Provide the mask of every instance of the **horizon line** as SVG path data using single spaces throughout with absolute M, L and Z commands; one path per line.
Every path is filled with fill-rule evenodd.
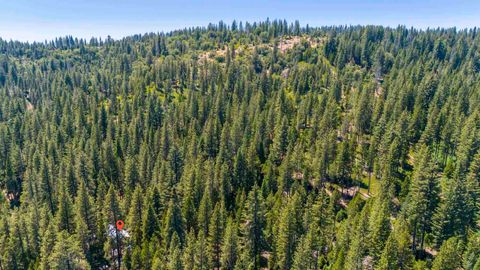
M 299 22 L 302 29 L 307 27 L 317 29 L 327 27 L 338 27 L 336 28 L 345 27 L 345 28 L 352 27 L 366 27 L 370 26 L 379 27 L 383 27 L 389 29 L 396 29 L 402 27 L 411 30 L 416 30 L 422 32 L 433 30 L 450 30 L 454 29 L 457 31 L 469 31 L 476 30 L 479 26 L 459 26 L 455 25 L 449 26 L 432 25 L 428 26 L 418 26 L 403 24 L 398 24 L 395 26 L 388 24 L 373 24 L 369 23 L 363 24 L 359 23 L 355 24 L 354 23 L 346 24 L 334 24 L 314 25 L 308 24 L 310 23 L 303 24 L 298 19 L 291 21 L 284 19 L 275 19 L 270 21 L 268 17 L 264 20 L 254 21 L 242 21 L 234 19 L 228 22 L 220 19 L 217 23 L 211 22 L 207 24 L 192 26 L 188 26 L 169 29 L 155 30 L 133 33 L 126 33 L 116 37 L 109 34 L 100 35 L 96 36 L 94 35 L 83 37 L 73 34 L 62 34 L 51 38 L 37 39 L 23 39 L 3 38 L 0 33 L 0 41 L 9 42 L 17 42 L 27 44 L 47 44 L 56 40 L 56 39 L 70 37 L 74 39 L 87 41 L 94 39 L 106 40 L 110 37 L 114 41 L 118 41 L 139 35 L 142 36 L 153 34 L 160 34 L 169 35 L 180 31 L 196 29 L 200 29 L 204 30 L 212 25 L 216 27 L 221 23 L 225 24 L 228 30 L 230 30 L 233 23 L 255 24 L 278 21 L 282 22 L 286 20 L 289 26 L 295 22 Z

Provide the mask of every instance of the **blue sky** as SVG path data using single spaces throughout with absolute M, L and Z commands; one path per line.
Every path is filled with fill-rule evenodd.
M 224 1 L 210 0 L 200 1 L 172 0 L 168 1 L 138 0 L 10 0 L 0 0 L 0 37 L 4 39 L 12 39 L 24 41 L 42 41 L 59 36 L 71 35 L 84 38 L 110 36 L 117 38 L 138 33 L 165 31 L 191 26 L 204 26 L 211 22 L 222 20 L 229 23 L 234 19 L 238 21 L 257 21 L 278 18 L 293 21 L 298 18 L 303 26 L 308 23 L 313 26 L 330 25 L 370 24 L 396 26 L 400 24 L 419 28 L 436 27 L 453 27 L 462 28 L 480 26 L 480 0 L 436 0 L 396 0 L 340 0 L 336 1 L 312 0 L 284 0 L 280 1 L 262 0 Z

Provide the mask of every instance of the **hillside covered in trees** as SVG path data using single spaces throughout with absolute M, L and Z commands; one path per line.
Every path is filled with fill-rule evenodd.
M 279 20 L 256 23 L 221 23 L 164 33 L 137 35 L 117 40 L 62 38 L 40 44 L 0 40 L 0 269 L 331 269 L 480 269 L 480 34 L 478 30 L 389 28 L 377 26 L 311 27 Z M 114 226 L 119 218 L 125 222 L 122 232 Z

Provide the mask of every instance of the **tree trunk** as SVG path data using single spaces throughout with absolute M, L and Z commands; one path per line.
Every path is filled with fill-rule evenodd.
M 422 229 L 421 237 L 420 250 L 423 251 L 424 240 L 425 236 L 425 230 L 426 232 L 425 224 L 423 224 Z
M 413 230 L 412 235 L 412 252 L 415 252 L 416 250 L 416 242 L 417 226 L 417 221 L 415 221 Z
M 370 195 L 370 194 L 371 188 L 370 190 L 371 184 L 371 177 L 372 173 L 369 169 L 369 176 L 368 185 L 368 189 L 367 194 Z

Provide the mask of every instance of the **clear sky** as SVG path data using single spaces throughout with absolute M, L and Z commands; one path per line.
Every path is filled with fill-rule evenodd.
M 160 1 L 144 0 L 0 0 L 0 37 L 7 40 L 11 39 L 25 41 L 42 41 L 60 36 L 70 35 L 83 38 L 112 36 L 116 38 L 139 33 L 167 31 L 192 26 L 205 26 L 210 22 L 216 23 L 221 20 L 230 23 L 234 18 L 238 21 L 258 21 L 277 18 L 286 19 L 290 22 L 298 19 L 302 25 L 308 24 L 312 26 L 333 25 L 370 24 L 396 26 L 400 24 L 419 28 L 436 27 L 452 27 L 463 28 L 480 26 L 480 0 L 362 0 L 277 0 L 248 0 L 238 1 L 218 0 L 192 1 L 180 0 Z

